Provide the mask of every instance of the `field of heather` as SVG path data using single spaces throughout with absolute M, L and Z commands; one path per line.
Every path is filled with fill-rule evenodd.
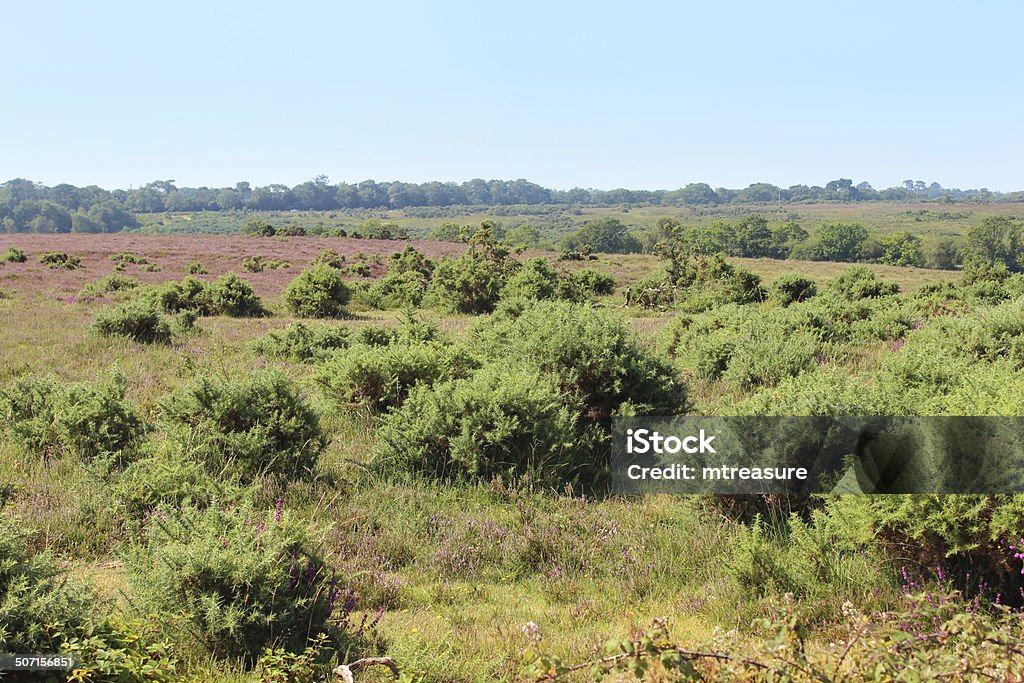
M 549 251 L 510 252 L 484 229 L 469 244 L 314 237 L 0 234 L 0 334 L 0 623 L 7 648 L 75 654 L 78 680 L 344 681 L 346 665 L 360 682 L 396 680 L 387 666 L 367 665 L 368 658 L 391 658 L 404 682 L 631 680 L 899 680 L 896 671 L 1016 680 L 1021 669 L 1021 559 L 1017 547 L 1024 511 L 1020 497 L 823 495 L 803 500 L 608 494 L 609 422 L 613 415 L 1021 414 L 1024 378 L 1017 338 L 1024 333 L 1024 276 L 995 268 L 951 271 L 769 259 L 602 254 L 565 262 Z

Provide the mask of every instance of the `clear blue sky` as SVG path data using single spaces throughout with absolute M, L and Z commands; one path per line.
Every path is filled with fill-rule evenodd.
M 1024 5 L 1018 0 L 982 2 L 558 2 L 186 2 L 5 3 L 0 44 L 0 181 L 19 176 L 43 182 L 122 187 L 171 178 L 181 185 L 231 186 L 237 181 L 297 183 L 325 173 L 334 182 L 367 179 L 417 181 L 523 177 L 554 188 L 673 188 L 695 181 L 736 188 L 755 182 L 820 184 L 841 176 L 887 188 L 909 177 L 963 188 L 1024 189 L 1024 56 L 1020 42 Z

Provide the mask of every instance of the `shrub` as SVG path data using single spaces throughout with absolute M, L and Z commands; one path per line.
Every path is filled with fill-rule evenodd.
M 677 414 L 687 408 L 687 392 L 669 366 L 638 346 L 621 320 L 613 315 L 590 306 L 554 301 L 533 303 L 514 316 L 495 316 L 476 325 L 472 330 L 474 346 L 488 357 L 535 367 L 554 376 L 564 390 L 582 398 L 592 418 L 605 421 L 627 403 L 635 410 L 652 414 Z
M 314 318 L 334 318 L 348 315 L 345 307 L 351 296 L 351 291 L 334 269 L 321 264 L 306 270 L 288 285 L 284 293 L 284 300 L 290 311 L 299 317 Z
M 324 249 L 318 253 L 311 263 L 314 266 L 322 264 L 339 270 L 344 268 L 346 259 L 344 255 L 339 255 L 338 252 L 332 249 Z
M 80 586 L 68 583 L 57 562 L 47 554 L 33 554 L 29 549 L 30 532 L 16 519 L 0 508 L 0 641 L 5 652 L 35 653 L 65 651 L 59 647 L 64 640 L 54 633 L 60 623 L 66 631 L 77 631 L 84 625 L 95 606 L 95 598 Z
M 343 403 L 360 403 L 378 413 L 399 407 L 414 387 L 422 384 L 429 386 L 441 381 L 466 377 L 478 364 L 465 351 L 434 342 L 402 343 L 366 348 L 353 348 L 347 353 L 339 354 L 323 365 L 316 379 L 330 399 Z
M 435 265 L 433 261 L 411 246 L 407 246 L 401 253 L 392 254 L 389 258 L 388 271 L 384 276 L 376 280 L 364 293 L 369 305 L 374 308 L 381 309 L 420 305 L 426 293 Z
M 559 282 L 558 289 L 558 297 L 569 301 L 582 302 L 594 296 L 603 296 L 613 294 L 615 287 L 615 280 L 612 275 L 595 269 L 587 268 L 564 275 Z
M 384 417 L 377 453 L 378 463 L 446 480 L 490 480 L 498 476 L 511 480 L 527 476 L 539 484 L 552 486 L 577 481 L 593 482 L 606 472 L 607 463 L 594 462 L 594 448 L 600 441 L 593 429 L 581 426 L 579 418 L 585 407 L 580 399 L 561 390 L 553 376 L 526 367 L 490 365 L 466 379 L 442 383 L 432 388 L 422 385 L 415 388 L 400 408 Z
M 108 293 L 126 291 L 132 290 L 138 287 L 140 283 L 133 278 L 121 275 L 115 273 L 104 277 L 87 285 L 79 292 L 79 296 L 84 297 L 100 297 Z
M 349 266 L 347 270 L 348 275 L 352 277 L 372 277 L 372 269 L 368 263 L 354 263 Z
M 210 287 L 204 282 L 194 277 L 188 276 L 178 282 L 168 282 L 156 290 L 155 297 L 162 309 L 169 313 L 177 313 L 183 311 L 193 311 L 200 315 L 211 315 L 215 314 Z
M 558 274 L 546 258 L 530 258 L 507 280 L 500 293 L 501 298 L 551 299 L 555 296 L 558 283 Z
M 127 383 L 121 375 L 113 373 L 99 381 L 79 384 L 65 383 L 53 377 L 35 376 L 21 377 L 0 390 L 0 416 L 6 429 L 15 440 L 34 452 L 47 456 L 73 454 L 88 461 L 126 456 L 145 430 L 144 422 L 125 397 Z
M 261 317 L 269 314 L 260 299 L 254 292 L 250 284 L 233 273 L 229 273 L 215 280 L 209 288 L 209 296 L 212 309 L 217 313 L 234 317 Z
M 39 260 L 41 264 L 46 265 L 52 269 L 57 269 L 74 270 L 81 267 L 81 260 L 79 257 L 70 255 L 62 252 L 47 252 L 40 256 Z
M 277 232 L 272 225 L 264 221 L 258 220 L 251 220 L 243 228 L 243 232 L 248 235 L 266 237 L 273 237 Z
M 868 298 L 874 298 L 896 294 L 900 289 L 897 283 L 880 280 L 871 269 L 865 266 L 855 266 L 844 271 L 830 282 L 828 290 L 847 300 L 852 301 Z
M 193 275 L 208 274 L 209 271 L 205 268 L 201 262 L 193 261 L 188 263 L 185 267 L 184 271 L 186 274 Z
M 267 270 L 273 270 L 290 268 L 291 264 L 287 261 L 257 255 L 252 257 L 246 258 L 243 262 L 243 270 L 247 272 L 255 273 Z
M 773 386 L 786 377 L 796 375 L 813 366 L 820 347 L 818 337 L 811 332 L 803 330 L 793 330 L 784 324 L 773 320 L 755 319 L 741 330 L 728 361 L 728 367 L 723 376 L 726 381 L 742 389 L 748 389 L 761 386 Z
M 110 259 L 116 263 L 121 264 L 126 264 L 145 265 L 149 264 L 148 259 L 139 256 L 132 253 L 124 252 L 120 252 L 110 256 Z
M 183 434 L 182 438 L 202 446 L 198 455 L 206 461 L 212 473 L 228 467 L 247 477 L 270 471 L 296 476 L 312 469 L 325 444 L 318 417 L 290 380 L 278 372 L 259 372 L 243 379 L 227 380 L 204 376 L 197 378 L 159 401 L 160 410 L 172 433 Z
M 311 325 L 297 321 L 280 329 L 271 331 L 253 342 L 254 352 L 268 357 L 299 362 L 306 362 L 322 358 L 330 352 L 348 347 L 350 335 L 348 329 L 341 327 L 332 327 L 324 325 Z
M 456 259 L 443 259 L 435 269 L 427 293 L 427 300 L 440 310 L 456 313 L 480 314 L 492 311 L 498 302 L 501 290 L 507 278 L 516 269 L 516 262 L 510 256 L 509 250 L 494 239 L 491 227 L 486 225 L 469 239 L 469 249 Z
M 0 257 L 0 261 L 15 263 L 23 263 L 27 261 L 27 255 L 21 250 L 12 246 L 11 245 Z
M 94 319 L 90 327 L 92 331 L 104 337 L 123 337 L 136 342 L 150 344 L 154 343 L 167 344 L 171 342 L 171 328 L 151 301 L 144 300 L 135 300 L 101 310 Z
M 140 593 L 147 597 L 150 606 L 165 613 L 185 614 L 198 641 L 218 658 L 241 658 L 251 666 L 266 647 L 282 647 L 300 653 L 310 639 L 321 633 L 338 633 L 329 622 L 342 589 L 336 574 L 317 557 L 322 534 L 296 521 L 280 508 L 266 512 L 241 507 L 225 510 L 212 507 L 200 512 L 189 508 L 150 527 L 149 545 L 136 545 L 128 559 Z
M 789 273 L 778 276 L 770 288 L 770 298 L 778 302 L 783 306 L 788 306 L 793 303 L 805 301 L 817 295 L 817 286 L 813 279 L 796 273 Z

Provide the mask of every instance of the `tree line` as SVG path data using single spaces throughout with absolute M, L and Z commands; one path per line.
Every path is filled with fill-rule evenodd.
M 112 232 L 138 226 L 135 214 L 148 213 L 244 210 L 263 211 L 366 209 L 400 209 L 412 207 L 547 205 L 588 206 L 619 205 L 694 206 L 780 202 L 948 200 L 953 201 L 1024 201 L 1024 192 L 1004 193 L 981 190 L 946 189 L 936 183 L 908 180 L 899 187 L 876 190 L 864 181 L 855 185 L 851 179 L 837 179 L 820 186 L 795 185 L 785 188 L 759 182 L 742 189 L 714 188 L 705 183 L 692 183 L 674 190 L 585 189 L 553 190 L 520 178 L 512 181 L 475 179 L 461 183 L 432 181 L 420 183 L 366 181 L 331 184 L 326 176 L 320 176 L 292 187 L 280 183 L 254 187 L 248 182 L 238 182 L 233 188 L 177 187 L 173 180 L 153 181 L 139 188 L 108 190 L 93 185 L 85 187 L 63 184 L 49 187 L 26 179 L 13 179 L 0 185 L 0 228 L 7 232 Z

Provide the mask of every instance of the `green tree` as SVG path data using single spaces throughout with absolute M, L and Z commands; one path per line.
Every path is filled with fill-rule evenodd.
M 979 225 L 970 228 L 967 237 L 967 243 L 964 250 L 964 266 L 978 266 L 1002 263 L 1012 271 L 1021 271 L 1019 254 L 1022 243 L 1021 225 L 1007 218 L 1000 216 L 986 217 Z
M 908 232 L 899 232 L 886 235 L 881 239 L 882 254 L 879 260 L 885 264 L 897 266 L 911 266 L 920 267 L 924 265 L 924 256 L 921 238 Z
M 619 219 L 610 217 L 585 222 L 581 228 L 568 236 L 563 242 L 563 249 L 570 251 L 577 251 L 588 245 L 592 251 L 604 253 L 636 253 L 641 251 L 641 245 L 637 238 L 630 234 L 627 228 Z

